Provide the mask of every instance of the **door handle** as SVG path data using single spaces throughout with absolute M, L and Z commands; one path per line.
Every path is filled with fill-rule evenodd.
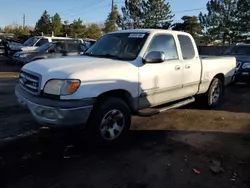
M 190 68 L 190 65 L 185 65 L 185 68 L 188 69 Z
M 178 64 L 176 67 L 175 65 L 175 70 L 180 70 L 181 68 Z

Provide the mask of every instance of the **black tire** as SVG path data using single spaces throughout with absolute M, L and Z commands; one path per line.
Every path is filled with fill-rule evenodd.
M 250 85 L 250 76 L 247 80 L 247 82 L 246 82 L 249 87 Z
M 94 107 L 87 124 L 87 134 L 89 134 L 90 139 L 99 143 L 104 144 L 115 144 L 120 143 L 128 133 L 131 123 L 131 113 L 129 108 L 127 104 L 122 100 L 118 98 L 114 97 L 105 97 L 98 101 L 94 106 Z M 112 111 L 113 113 L 116 109 L 117 113 L 122 113 L 123 118 L 124 122 L 123 126 L 119 126 L 119 127 L 123 127 L 121 131 L 116 138 L 109 140 L 103 137 L 109 136 L 107 135 L 111 136 L 110 132 L 108 130 L 112 129 L 112 128 L 104 128 L 105 127 L 102 123 L 103 119 Z M 109 125 L 114 127 L 114 121 L 116 120 L 110 120 L 113 125 Z M 119 124 L 123 124 L 122 123 L 118 121 L 122 121 L 123 120 L 118 120 L 116 123 Z M 113 129 L 113 133 L 117 133 L 116 129 L 113 128 Z M 103 130 L 106 129 L 106 131 L 101 131 L 102 127 L 103 127 Z M 107 127 L 109 123 L 106 123 Z M 105 135 L 101 134 L 105 132 Z M 111 113 L 110 116 L 112 116 Z M 94 138 L 95 140 L 92 139 Z
M 204 105 L 208 108 L 215 108 L 219 106 L 221 105 L 219 104 L 221 104 L 224 92 L 224 88 L 222 83 L 220 79 L 218 78 L 214 78 L 212 81 L 208 90 L 204 95 L 203 98 Z M 218 92 L 218 96 L 216 101 L 215 99 L 213 102 L 214 92 L 214 88 L 215 88 L 217 87 L 219 88 Z
M 232 86 L 236 85 L 237 80 L 236 77 L 237 76 L 233 76 L 232 80 L 229 85 Z

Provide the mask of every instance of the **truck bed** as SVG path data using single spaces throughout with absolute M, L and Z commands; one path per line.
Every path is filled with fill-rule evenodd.
M 229 59 L 227 58 L 231 59 L 233 57 L 227 56 L 219 56 L 205 55 L 200 55 L 200 57 L 199 55 L 200 59 L 209 59 L 207 58 L 212 59 Z
M 199 91 L 200 93 L 204 93 L 208 89 L 211 82 L 213 78 L 218 72 L 223 74 L 225 76 L 224 85 L 228 85 L 230 83 L 233 76 L 235 72 L 236 63 L 236 59 L 235 57 L 221 56 L 200 56 L 202 67 L 201 79 L 201 83 L 202 83 Z

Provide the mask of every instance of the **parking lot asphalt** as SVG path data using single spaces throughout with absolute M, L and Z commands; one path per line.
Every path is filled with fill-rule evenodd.
M 22 187 L 29 188 L 34 187 L 38 188 L 47 187 L 59 188 L 97 187 L 108 188 L 113 187 L 120 188 L 183 187 L 250 187 L 250 89 L 245 84 L 233 86 L 227 89 L 224 103 L 220 108 L 213 110 L 202 109 L 196 104 L 170 111 L 148 118 L 134 117 L 130 134 L 126 141 L 120 145 L 108 148 L 99 147 L 85 140 L 80 132 L 54 131 L 47 129 L 41 129 L 28 112 L 20 108 L 17 104 L 14 93 L 14 89 L 20 67 L 9 64 L 3 59 L 0 64 L 0 187 Z

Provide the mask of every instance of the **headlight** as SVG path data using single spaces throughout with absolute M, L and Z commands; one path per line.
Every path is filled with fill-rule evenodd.
M 75 80 L 72 79 L 68 80 L 49 80 L 46 84 L 44 88 L 44 93 L 56 95 L 68 95 L 73 94 L 77 90 L 80 85 L 80 80 Z
M 247 63 L 243 64 L 242 68 L 245 69 L 250 69 L 250 63 Z
M 19 56 L 20 58 L 24 58 L 28 56 L 28 54 L 20 54 Z

